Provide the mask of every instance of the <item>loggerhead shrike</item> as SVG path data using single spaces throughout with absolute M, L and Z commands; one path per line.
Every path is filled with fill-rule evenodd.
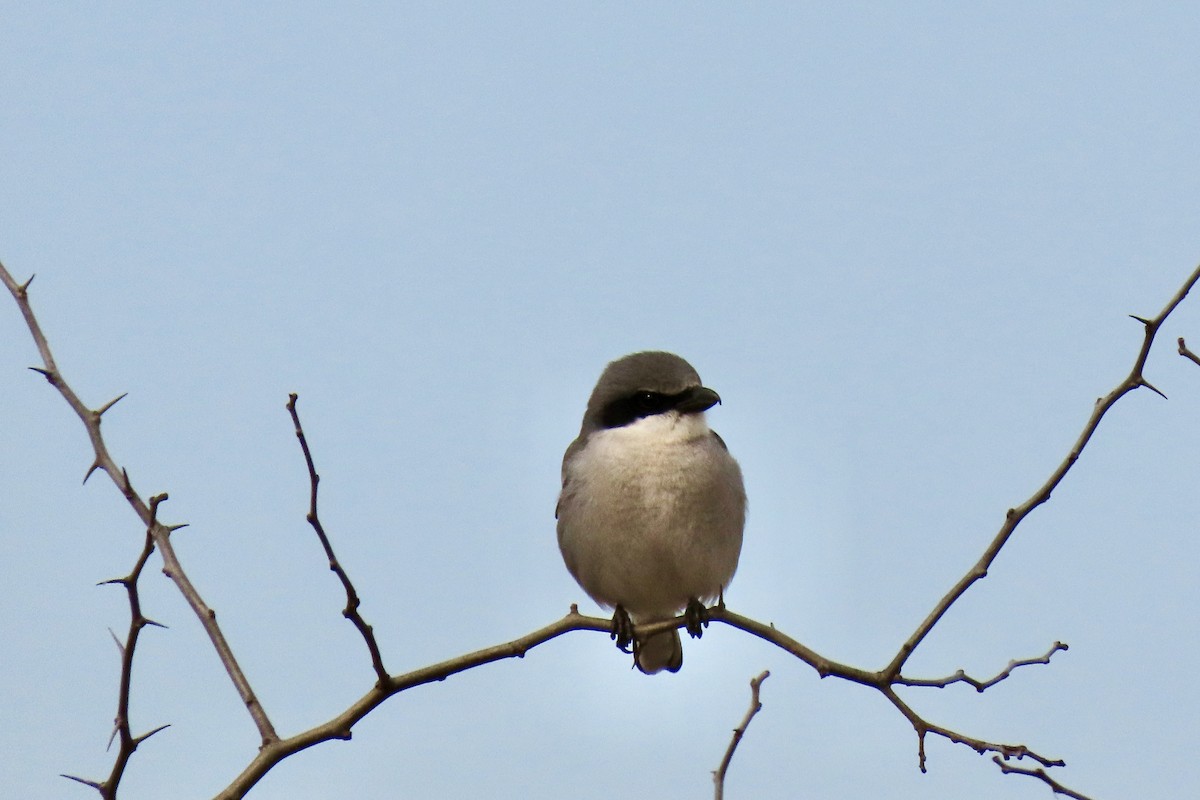
M 619 359 L 607 365 L 589 399 L 579 435 L 567 448 L 562 465 L 562 488 L 556 511 L 558 543 L 567 568 L 580 585 L 597 603 L 614 608 L 613 636 L 624 651 L 632 643 L 636 666 L 645 674 L 680 670 L 683 654 L 678 628 L 638 641 L 632 635 L 632 622 L 643 624 L 672 618 L 685 609 L 690 634 L 697 638 L 706 619 L 704 603 L 718 599 L 736 571 L 742 542 L 746 500 L 740 468 L 720 437 L 708 428 L 704 412 L 721 401 L 716 392 L 703 386 L 697 373 L 683 358 L 667 352 L 639 352 Z

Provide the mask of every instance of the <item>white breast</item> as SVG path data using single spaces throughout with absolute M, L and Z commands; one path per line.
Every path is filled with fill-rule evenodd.
M 559 508 L 559 544 L 568 567 L 580 584 L 596 601 L 609 606 L 621 605 L 637 617 L 675 614 L 692 598 L 711 601 L 725 588 L 737 568 L 745 513 L 745 498 L 739 466 L 708 428 L 703 415 L 670 413 L 649 416 L 624 427 L 596 431 L 564 467 L 564 486 Z

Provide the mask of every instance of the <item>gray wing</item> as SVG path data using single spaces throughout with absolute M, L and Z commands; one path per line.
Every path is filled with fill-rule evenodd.
M 564 454 L 561 469 L 561 478 L 562 486 L 555 510 L 555 518 L 558 519 L 561 510 L 562 502 L 569 481 L 568 477 L 567 466 L 568 462 L 584 447 L 586 440 L 585 436 L 581 433 L 568 447 Z

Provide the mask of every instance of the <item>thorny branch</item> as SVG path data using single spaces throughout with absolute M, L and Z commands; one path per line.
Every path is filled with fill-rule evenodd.
M 169 543 L 170 529 L 160 524 L 132 487 L 125 471 L 117 468 L 100 436 L 100 417 L 116 400 L 93 412 L 84 405 L 61 377 L 27 300 L 28 282 L 18 285 L 0 263 L 0 276 L 23 313 L 45 365 L 36 369 L 55 387 L 85 424 L 97 458 L 88 473 L 103 468 L 152 532 L 152 540 L 164 558 L 164 568 L 195 610 L 263 736 L 263 745 L 245 769 L 216 798 L 230 800 L 244 796 L 270 769 L 285 758 L 321 742 L 350 738 L 353 725 L 394 694 L 499 660 L 524 656 L 529 650 L 576 629 L 609 633 L 610 620 L 580 615 L 574 605 L 564 618 L 515 640 L 390 677 L 383 670 L 369 627 L 363 622 L 360 628 L 371 652 L 377 680 L 370 690 L 343 712 L 324 723 L 288 738 L 279 739 L 232 656 L 211 612 L 187 580 Z M 1131 371 L 1109 394 L 1098 399 L 1086 424 L 1071 450 L 1042 486 L 1022 504 L 1007 511 L 1005 521 L 974 566 L 941 598 L 927 617 L 901 645 L 889 664 L 876 672 L 831 661 L 775 628 L 729 611 L 722 605 L 709 610 L 709 617 L 768 641 L 810 665 L 822 678 L 832 676 L 876 689 L 909 721 L 918 737 L 918 766 L 925 771 L 925 738 L 928 733 L 991 755 L 1003 773 L 1033 776 L 1055 792 L 1080 800 L 1089 798 L 1060 785 L 1045 770 L 1065 763 L 1039 754 L 1022 745 L 987 742 L 926 721 L 898 696 L 896 686 L 941 687 L 962 681 L 982 691 L 1007 678 L 1017 667 L 1048 662 L 1066 644 L 1056 643 L 1043 657 L 1010 662 L 1007 668 L 987 682 L 970 679 L 962 671 L 941 679 L 908 678 L 901 673 L 908 659 L 951 606 L 977 581 L 983 577 L 1019 524 L 1038 506 L 1046 502 L 1080 456 L 1106 413 L 1121 397 L 1140 386 L 1162 394 L 1143 377 L 1146 361 L 1159 329 L 1200 278 L 1198 267 L 1154 319 L 1135 317 L 1144 327 L 1144 339 Z M 347 612 L 356 607 L 357 597 L 343 571 L 339 572 L 328 541 L 316 520 L 315 492 L 318 481 L 308 448 L 295 420 L 309 467 L 313 494 L 309 512 L 334 569 L 347 591 Z M 642 636 L 686 624 L 684 617 L 639 627 L 637 633 Z M 1041 766 L 1027 769 L 1007 762 L 1027 758 Z M 102 785 L 75 778 L 98 789 Z M 294 412 L 294 397 L 288 408 Z
M 117 795 L 117 790 L 131 756 L 141 743 L 170 725 L 162 725 L 136 737 L 132 735 L 129 718 L 129 704 L 131 693 L 133 659 L 140 632 L 146 626 L 165 627 L 143 615 L 141 608 L 138 583 L 144 567 L 154 548 L 153 528 L 156 523 L 158 505 L 169 497 L 164 493 L 150 498 L 151 521 L 147 528 L 143 548 L 131 572 L 123 577 L 105 581 L 100 585 L 120 585 L 125 588 L 130 608 L 130 623 L 124 644 L 117 642 L 122 658 L 117 714 L 114 720 L 114 728 L 109 744 L 115 739 L 119 740 L 118 752 L 109 776 L 104 782 L 97 782 L 70 775 L 61 776 L 96 788 L 105 800 L 113 800 Z
M 329 540 L 319 519 L 317 508 L 319 477 L 296 408 L 298 397 L 297 393 L 290 393 L 287 407 L 295 427 L 295 433 L 303 451 L 310 479 L 310 506 L 306 518 L 317 534 L 328 560 L 329 569 L 336 574 L 343 586 L 346 596 L 346 605 L 342 613 L 358 630 L 366 643 L 380 687 L 388 681 L 388 675 L 372 627 L 364 619 L 358 610 L 361 601 L 350 579 L 336 557 Z
M 101 433 L 101 418 L 124 394 L 94 411 L 85 405 L 59 372 L 47 341 L 29 303 L 28 289 L 33 277 L 19 285 L 0 262 L 0 279 L 12 295 L 25 320 L 43 362 L 43 366 L 30 368 L 43 375 L 60 394 L 84 424 L 93 448 L 95 458 L 84 477 L 84 481 L 99 468 L 107 474 L 145 525 L 152 531 L 152 537 L 163 561 L 163 571 L 175 584 L 199 619 L 256 726 L 264 744 L 278 739 L 270 720 L 241 669 L 217 622 L 215 611 L 208 606 L 189 579 L 177 557 L 170 539 L 172 528 L 155 520 L 149 506 L 133 488 L 126 470 L 119 467 L 109 452 Z
M 1046 502 L 1079 458 L 1106 413 L 1127 393 L 1140 387 L 1145 387 L 1164 397 L 1161 392 L 1146 380 L 1143 370 L 1158 330 L 1200 278 L 1200 268 L 1197 268 L 1157 316 L 1152 319 L 1132 316 L 1144 326 L 1143 342 L 1129 374 L 1107 395 L 1098 399 L 1083 430 L 1067 455 L 1042 486 L 1022 504 L 1007 511 L 1005 521 L 978 561 L 942 598 L 901 647 L 885 671 L 893 678 L 898 677 L 911 654 L 953 604 L 977 581 L 985 577 L 991 565 L 1018 525 L 1037 507 Z
M 717 769 L 713 774 L 715 800 L 723 800 L 725 778 L 735 751 L 754 717 L 762 708 L 760 700 L 760 686 L 771 673 L 765 670 L 750 681 L 751 693 L 751 701 L 750 706 L 740 725 L 734 729 L 730 743 Z

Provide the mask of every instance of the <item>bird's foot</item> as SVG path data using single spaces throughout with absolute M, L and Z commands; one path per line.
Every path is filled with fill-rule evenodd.
M 629 615 L 622 606 L 616 605 L 612 621 L 610 638 L 615 640 L 617 647 L 625 653 L 633 653 L 636 645 L 633 633 L 633 623 Z
M 703 628 L 708 626 L 709 622 L 709 615 L 708 610 L 697 598 L 691 598 L 684 611 L 684 615 L 686 624 L 686 629 L 692 638 L 700 638 L 703 633 Z

